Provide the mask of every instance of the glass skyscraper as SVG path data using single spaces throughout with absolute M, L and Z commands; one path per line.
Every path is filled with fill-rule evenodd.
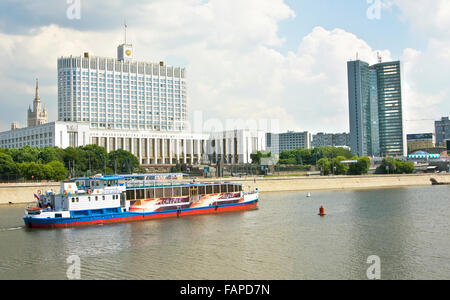
M 404 156 L 404 150 L 403 119 L 402 100 L 401 77 L 401 70 L 399 61 L 392 62 L 380 63 L 371 67 L 376 70 L 378 94 L 378 108 L 379 130 L 379 138 L 380 152 L 381 156 Z
M 371 66 L 367 63 L 359 60 L 347 62 L 348 74 L 349 111 L 350 119 L 350 142 L 352 151 L 359 156 L 404 156 L 404 150 L 403 123 L 400 61 L 381 63 Z

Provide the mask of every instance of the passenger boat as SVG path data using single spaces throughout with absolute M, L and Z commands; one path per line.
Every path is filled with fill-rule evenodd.
M 30 228 L 45 228 L 78 226 L 146 220 L 159 218 L 178 217 L 201 214 L 209 214 L 243 210 L 257 209 L 259 197 L 258 191 L 244 192 L 241 183 L 215 182 L 203 183 L 192 181 L 179 180 L 177 176 L 172 174 L 160 175 L 145 174 L 139 175 L 127 175 L 123 176 L 113 175 L 104 176 L 100 174 L 89 178 L 78 178 L 61 183 L 59 192 L 50 190 L 43 193 L 39 191 L 35 197 L 37 201 L 27 206 L 23 218 L 26 226 Z

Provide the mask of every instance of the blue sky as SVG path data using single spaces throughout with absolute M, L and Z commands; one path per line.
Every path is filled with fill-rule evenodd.
M 390 9 L 381 11 L 381 19 L 367 19 L 367 10 L 370 4 L 363 0 L 338 1 L 334 0 L 320 0 L 316 1 L 304 0 L 286 0 L 285 2 L 296 12 L 296 18 L 291 19 L 280 22 L 280 34 L 287 38 L 286 43 L 282 50 L 295 50 L 300 40 L 311 31 L 314 27 L 318 25 L 330 30 L 336 28 L 340 28 L 353 33 L 367 42 L 376 49 L 385 49 L 387 46 L 392 53 L 394 59 L 398 59 L 402 54 L 404 48 L 410 47 L 422 50 L 426 44 L 426 40 L 414 34 L 408 23 L 400 19 L 400 10 L 395 6 Z
M 205 119 L 236 120 L 278 121 L 278 131 L 291 130 L 307 130 L 313 132 L 348 132 L 348 108 L 346 74 L 346 62 L 358 53 L 362 59 L 372 63 L 376 60 L 376 53 L 380 52 L 385 59 L 402 60 L 403 73 L 405 133 L 433 131 L 433 120 L 450 114 L 450 92 L 447 79 L 450 75 L 450 0 L 383 0 L 380 19 L 368 19 L 367 11 L 371 4 L 364 0 L 316 0 L 151 0 L 121 1 L 81 0 L 81 19 L 70 19 L 67 15 L 68 3 L 58 0 L 33 1 L 19 0 L 5 0 L 0 3 L 0 80 L 2 110 L 0 114 L 0 130 L 7 130 L 13 121 L 26 122 L 26 110 L 33 100 L 35 76 L 40 78 L 42 102 L 48 105 L 51 122 L 57 117 L 56 59 L 61 56 L 79 55 L 85 51 L 101 56 L 115 56 L 117 44 L 123 40 L 123 21 L 127 18 L 129 39 L 134 45 L 137 60 L 164 61 L 169 64 L 186 66 L 188 70 L 188 96 L 190 116 L 200 111 Z

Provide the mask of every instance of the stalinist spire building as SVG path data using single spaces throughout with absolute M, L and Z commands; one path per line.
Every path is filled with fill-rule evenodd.
M 33 104 L 33 111 L 29 106 L 28 113 L 27 126 L 32 127 L 44 124 L 48 123 L 47 122 L 47 110 L 45 106 L 42 110 L 41 105 L 39 93 L 39 88 L 38 79 L 36 79 L 36 85 L 35 98 Z

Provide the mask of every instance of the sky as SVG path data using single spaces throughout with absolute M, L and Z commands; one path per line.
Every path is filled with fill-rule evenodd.
M 402 62 L 403 105 L 405 133 L 434 132 L 434 121 L 450 114 L 450 3 L 446 0 L 242 0 L 140 0 L 132 1 L 110 0 L 44 0 L 40 1 L 2 0 L 0 6 L 0 131 L 9 130 L 11 121 L 26 125 L 26 112 L 34 97 L 35 78 L 39 78 L 41 99 L 49 111 L 49 121 L 57 120 L 57 58 L 63 56 L 80 55 L 85 51 L 97 56 L 116 57 L 116 48 L 124 39 L 124 21 L 128 27 L 127 38 L 134 46 L 136 59 L 186 67 L 188 79 L 188 109 L 191 120 L 220 120 L 226 128 L 242 122 L 257 122 L 261 128 L 279 132 L 287 130 L 336 133 L 349 131 L 347 79 L 346 62 L 357 57 L 370 63 L 376 63 L 378 52 L 384 61 L 398 60 Z

